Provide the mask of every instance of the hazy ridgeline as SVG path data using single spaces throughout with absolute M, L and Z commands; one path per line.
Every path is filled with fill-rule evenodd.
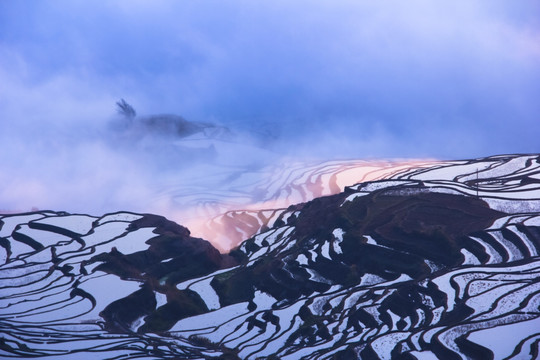
M 120 210 L 160 214 L 193 227 L 229 210 L 285 207 L 293 203 L 310 200 L 314 197 L 337 192 L 350 183 L 344 183 L 333 189 L 322 189 L 324 179 L 314 180 L 320 189 L 308 195 L 303 189 L 296 195 L 293 189 L 285 189 L 294 182 L 307 181 L 306 173 L 313 171 L 314 176 L 330 175 L 359 165 L 355 162 L 339 160 L 345 168 L 331 161 L 362 153 L 365 143 L 348 141 L 346 137 L 333 137 L 340 124 L 317 134 L 319 128 L 301 132 L 298 126 L 292 134 L 288 131 L 295 125 L 263 124 L 258 128 L 254 125 L 237 124 L 238 128 L 211 123 L 189 121 L 177 115 L 139 115 L 131 108 L 132 113 L 121 112 L 106 119 L 76 123 L 45 119 L 41 122 L 19 122 L 2 134 L 3 146 L 10 151 L 3 154 L 3 171 L 0 175 L 2 183 L 0 209 L 4 212 L 26 212 L 32 209 L 68 211 L 78 213 L 101 214 Z M 371 164 L 384 168 L 390 166 L 389 161 Z M 320 165 L 327 168 L 323 171 L 315 168 Z M 351 184 L 361 180 L 352 177 Z

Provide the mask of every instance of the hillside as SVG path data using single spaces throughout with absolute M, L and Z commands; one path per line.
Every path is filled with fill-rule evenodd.
M 235 219 L 234 226 L 242 229 L 249 222 L 254 235 L 226 254 L 222 254 L 207 241 L 191 236 L 188 229 L 157 215 L 120 212 L 99 217 L 48 211 L 0 216 L 0 324 L 1 328 L 0 357 L 50 357 L 64 359 L 106 358 L 181 359 L 378 359 L 538 358 L 540 330 L 540 157 L 536 155 L 510 155 L 471 160 L 442 162 L 400 169 L 381 179 L 352 184 L 339 193 L 272 210 L 274 215 L 261 222 L 261 213 L 254 209 Z

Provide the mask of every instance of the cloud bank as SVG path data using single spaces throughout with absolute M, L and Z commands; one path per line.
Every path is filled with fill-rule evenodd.
M 182 2 L 161 0 L 150 2 L 125 0 L 100 3 L 85 1 L 38 1 L 0 2 L 0 139 L 3 153 L 0 157 L 0 209 L 25 210 L 32 207 L 91 212 L 122 210 L 147 211 L 171 211 L 174 195 L 155 196 L 163 189 L 180 188 L 187 177 L 213 179 L 204 184 L 216 191 L 223 187 L 221 174 L 277 162 L 286 155 L 313 159 L 403 157 L 469 158 L 500 153 L 537 152 L 540 129 L 540 26 L 538 2 L 531 0 L 510 3 L 506 1 L 342 1 L 336 2 L 314 1 L 216 1 Z M 209 122 L 233 129 L 240 135 L 235 148 L 210 165 L 195 164 L 186 176 L 184 164 L 156 140 L 127 149 L 111 141 L 108 125 L 115 116 L 114 102 L 123 97 L 135 106 L 139 114 L 174 113 L 192 121 Z

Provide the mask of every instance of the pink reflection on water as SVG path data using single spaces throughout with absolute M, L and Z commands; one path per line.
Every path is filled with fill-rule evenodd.
M 398 174 L 413 169 L 432 166 L 437 162 L 429 159 L 421 160 L 370 161 L 350 160 L 325 162 L 318 165 L 308 164 L 303 167 L 299 163 L 285 164 L 274 173 L 267 177 L 267 189 L 264 188 L 264 181 L 256 187 L 244 189 L 248 192 L 265 193 L 265 198 L 246 203 L 246 197 L 238 198 L 231 197 L 216 204 L 216 208 L 222 210 L 212 215 L 207 212 L 207 216 L 189 216 L 201 209 L 186 209 L 182 211 L 178 211 L 171 217 L 189 228 L 193 236 L 204 238 L 212 242 L 220 251 L 225 252 L 236 246 L 242 241 L 259 232 L 264 225 L 276 219 L 279 214 L 291 205 L 309 201 L 318 197 L 336 194 L 343 191 L 346 186 L 351 186 L 358 183 L 392 178 Z

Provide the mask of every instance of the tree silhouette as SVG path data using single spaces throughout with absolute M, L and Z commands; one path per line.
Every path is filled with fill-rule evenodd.
M 119 100 L 121 101 L 116 102 L 118 109 L 117 108 L 118 113 L 124 116 L 129 119 L 132 119 L 136 116 L 136 112 L 133 107 L 129 104 L 123 99 Z

